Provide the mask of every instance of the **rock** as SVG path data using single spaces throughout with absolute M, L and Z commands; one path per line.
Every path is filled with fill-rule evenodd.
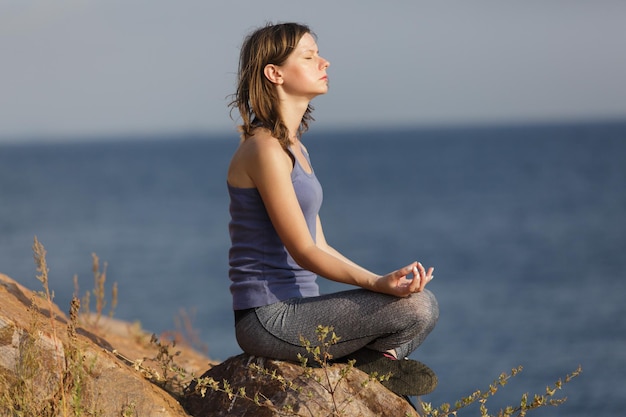
M 13 415 L 10 411 L 13 406 L 28 410 L 31 415 L 59 415 L 140 416 L 179 417 L 188 415 L 175 397 L 182 392 L 182 388 L 170 387 L 166 390 L 145 379 L 146 370 L 160 368 L 152 361 L 142 359 L 155 357 L 158 349 L 149 343 L 150 335 L 130 324 L 102 317 L 96 326 L 76 327 L 74 336 L 68 332 L 70 321 L 58 307 L 5 275 L 0 274 L 0 416 Z M 191 349 L 176 346 L 176 350 L 184 351 L 176 359 L 178 365 L 192 372 L 206 369 L 211 360 Z
M 199 391 L 199 386 L 192 384 L 188 392 L 181 400 L 184 407 L 191 415 L 207 417 L 244 416 L 267 417 L 292 415 L 303 416 L 358 416 L 362 417 L 407 416 L 419 416 L 407 401 L 397 396 L 361 371 L 343 364 L 335 364 L 328 367 L 305 368 L 298 364 L 250 356 L 243 354 L 231 358 L 205 372 L 200 379 L 209 378 L 218 383 L 220 390 L 224 388 L 222 381 L 228 381 L 232 391 L 231 395 L 212 389 L 207 389 L 203 398 Z M 257 394 L 259 406 L 252 400 Z M 240 395 L 240 389 L 244 390 L 246 399 Z M 293 383 L 293 387 L 285 387 L 289 382 Z M 332 396 L 330 387 L 336 387 Z M 342 371 L 347 369 L 343 378 Z
M 304 368 L 298 364 L 238 355 L 216 366 L 204 355 L 185 345 L 172 347 L 161 342 L 151 343 L 150 336 L 137 325 L 104 317 L 66 315 L 42 294 L 31 291 L 5 275 L 0 274 L 0 417 L 12 415 L 33 415 L 46 417 L 71 415 L 175 417 L 190 416 L 206 417 L 217 416 L 333 416 L 335 407 L 343 412 L 343 416 L 419 416 L 404 399 L 398 397 L 360 371 L 337 364 L 324 368 Z M 237 393 L 241 387 L 251 399 L 257 393 L 263 405 L 257 405 L 251 400 L 208 389 L 205 396 L 188 387 L 191 382 L 190 373 L 197 375 L 209 368 L 202 377 L 213 377 L 224 388 L 222 381 L 226 379 Z M 172 365 L 187 372 L 183 376 L 171 371 Z M 333 396 L 329 392 L 327 379 L 335 389 Z M 282 412 L 289 406 L 294 412 Z M 273 378 L 263 372 L 273 373 Z M 292 388 L 284 387 L 291 382 Z

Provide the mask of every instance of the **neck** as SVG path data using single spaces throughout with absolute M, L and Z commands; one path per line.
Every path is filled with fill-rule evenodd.
M 289 129 L 291 142 L 296 144 L 298 141 L 297 134 L 302 121 L 302 119 L 309 105 L 309 100 L 296 100 L 292 99 L 285 99 L 281 100 L 281 104 L 280 113 L 285 126 Z

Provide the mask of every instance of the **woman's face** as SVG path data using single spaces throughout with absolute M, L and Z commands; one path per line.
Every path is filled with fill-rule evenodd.
M 317 95 L 324 94 L 328 91 L 328 79 L 326 71 L 330 63 L 319 55 L 318 47 L 314 38 L 311 34 L 306 33 L 300 40 L 296 47 L 284 64 L 278 67 L 281 77 L 281 82 L 279 82 L 284 92 L 290 95 L 299 95 L 311 99 Z

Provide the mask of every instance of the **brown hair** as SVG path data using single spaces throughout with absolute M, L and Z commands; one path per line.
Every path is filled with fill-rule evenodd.
M 282 119 L 279 108 L 279 99 L 275 86 L 264 76 L 264 68 L 269 64 L 282 65 L 293 51 L 302 37 L 307 33 L 312 33 L 307 25 L 295 23 L 284 23 L 280 24 L 269 24 L 256 30 L 246 37 L 243 43 L 240 54 L 237 89 L 230 104 L 231 110 L 238 108 L 243 123 L 239 126 L 243 139 L 251 137 L 258 126 L 268 129 L 273 136 L 277 138 L 283 147 L 288 147 L 290 143 L 289 132 Z M 311 114 L 313 107 L 309 105 L 303 117 L 297 133 L 299 136 L 308 129 L 308 122 L 313 120 Z

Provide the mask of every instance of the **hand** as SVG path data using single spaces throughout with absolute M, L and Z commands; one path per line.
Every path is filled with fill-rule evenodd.
M 402 297 L 406 297 L 413 293 L 421 292 L 430 281 L 434 278 L 433 274 L 434 268 L 430 267 L 427 271 L 420 262 L 415 262 L 400 269 L 383 276 L 378 281 L 376 287 L 377 291 Z

